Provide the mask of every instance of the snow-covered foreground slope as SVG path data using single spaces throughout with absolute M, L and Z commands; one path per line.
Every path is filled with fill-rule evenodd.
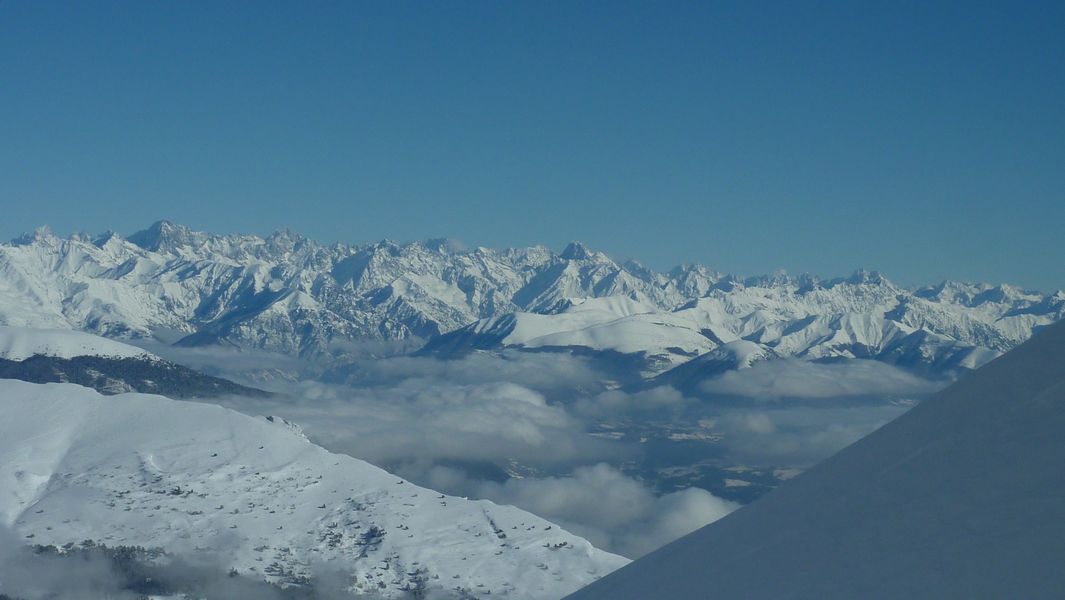
M 19 362 L 36 355 L 60 358 L 71 358 L 83 356 L 98 356 L 116 358 L 136 358 L 149 359 L 153 357 L 149 352 L 127 344 L 79 331 L 0 326 L 0 358 Z
M 175 401 L 158 396 L 132 394 L 104 397 L 88 389 L 68 384 L 36 385 L 2 379 L 0 391 L 0 524 L 14 528 L 28 543 L 59 545 L 89 539 L 105 544 L 159 547 L 174 553 L 214 552 L 221 566 L 281 583 L 324 573 L 351 575 L 353 592 L 370 591 L 398 598 L 403 591 L 424 588 L 446 597 L 474 594 L 510 598 L 557 598 L 627 563 L 626 559 L 597 550 L 586 541 L 517 508 L 445 496 L 414 485 L 360 460 L 330 453 L 310 443 L 294 427 L 277 419 L 253 418 L 213 405 Z
M 700 266 L 683 266 L 661 274 L 631 261 L 623 264 L 574 242 L 559 254 L 542 247 L 511 249 L 464 249 L 440 240 L 399 244 L 387 241 L 359 246 L 320 244 L 287 231 L 266 237 L 208 234 L 163 221 L 127 238 L 114 234 L 61 238 L 43 230 L 0 246 L 0 325 L 83 330 L 115 338 L 161 335 L 185 345 L 222 344 L 302 355 L 338 352 L 348 341 L 426 339 L 467 327 L 442 345 L 451 349 L 512 345 L 530 348 L 578 347 L 647 357 L 647 373 L 656 373 L 725 343 L 743 339 L 779 355 L 804 358 L 867 357 L 941 371 L 973 367 L 1027 339 L 1034 329 L 1065 317 L 1065 293 L 1046 295 L 1010 287 L 949 282 L 918 290 L 900 288 L 878 274 L 861 271 L 846 279 L 822 280 L 812 276 L 735 277 Z
M 1060 598 L 1065 587 L 1065 484 L 1061 463 L 1065 446 L 1065 322 L 1053 326 L 806 473 L 750 505 L 647 556 L 571 596 L 573 600 L 672 598 L 842 598 Z

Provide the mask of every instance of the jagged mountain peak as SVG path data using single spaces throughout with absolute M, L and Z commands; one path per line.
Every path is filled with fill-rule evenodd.
M 58 240 L 58 238 L 47 224 L 38 227 L 32 232 L 23 233 L 12 240 L 11 244 L 21 246 L 47 242 Z
M 936 285 L 918 289 L 913 293 L 917 297 L 938 301 L 949 301 L 961 303 L 973 307 L 988 303 L 994 303 L 1011 302 L 1021 304 L 1034 304 L 1054 298 L 1063 291 L 1046 296 L 1041 293 L 1006 284 L 993 285 L 985 283 L 962 282 L 950 280 L 946 280 Z
M 189 243 L 193 233 L 191 229 L 182 225 L 177 225 L 170 221 L 164 219 L 155 222 L 147 228 L 130 235 L 127 240 L 146 250 L 157 251 L 170 249 Z
M 572 241 L 567 245 L 559 255 L 560 259 L 571 261 L 580 261 L 598 258 L 600 253 L 594 252 L 580 241 Z
M 809 273 L 801 273 L 796 280 L 796 281 L 799 286 L 799 292 L 807 292 L 815 290 L 822 286 L 822 281 L 820 277 Z
M 683 263 L 673 267 L 666 275 L 669 277 L 680 277 L 691 274 L 699 274 L 716 278 L 721 278 L 723 274 L 711 268 L 704 265 L 692 263 Z
M 453 254 L 464 253 L 468 251 L 467 245 L 460 240 L 443 237 L 439 238 L 434 238 L 427 240 L 423 243 L 426 248 L 444 254 Z
M 795 284 L 796 280 L 788 274 L 786 270 L 782 269 L 778 269 L 772 273 L 764 275 L 745 278 L 743 283 L 748 287 L 773 287 L 790 286 Z
M 287 228 L 275 231 L 265 238 L 265 246 L 274 252 L 283 253 L 289 253 L 296 252 L 308 247 L 317 248 L 317 244 L 300 234 L 290 229 Z
M 266 239 L 268 240 L 281 241 L 287 241 L 298 242 L 307 239 L 302 235 L 289 228 L 284 228 L 273 231 Z
M 891 286 L 891 282 L 881 273 L 875 270 L 871 271 L 863 267 L 859 267 L 848 277 L 841 281 L 854 285 L 863 284 L 869 284 Z
M 103 248 L 109 244 L 115 242 L 121 243 L 123 240 L 122 236 L 113 230 L 108 230 L 103 233 L 95 236 L 92 236 L 87 234 L 80 237 L 80 239 L 87 240 L 95 246 L 99 248 Z

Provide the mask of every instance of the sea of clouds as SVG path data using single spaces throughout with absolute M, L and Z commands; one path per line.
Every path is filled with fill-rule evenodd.
M 699 488 L 662 492 L 653 479 L 628 469 L 650 450 L 636 441 L 590 436 L 589 431 L 606 422 L 687 426 L 699 422 L 719 436 L 723 456 L 737 465 L 806 467 L 851 443 L 902 413 L 913 402 L 942 387 L 882 362 L 862 361 L 823 364 L 793 360 L 768 361 L 706 381 L 690 396 L 666 385 L 647 389 L 609 389 L 610 376 L 585 357 L 561 353 L 475 353 L 456 360 L 388 354 L 396 348 L 373 348 L 363 357 L 326 369 L 289 359 L 217 349 L 152 349 L 168 357 L 249 383 L 265 383 L 248 374 L 269 371 L 293 374 L 264 382 L 281 395 L 269 399 L 227 398 L 220 402 L 248 414 L 274 414 L 299 424 L 311 439 L 329 449 L 369 461 L 442 492 L 512 504 L 557 522 L 604 549 L 635 558 L 727 514 L 739 506 Z

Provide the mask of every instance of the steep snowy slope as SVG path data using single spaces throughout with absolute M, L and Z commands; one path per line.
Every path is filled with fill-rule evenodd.
M 642 383 L 647 388 L 663 385 L 668 385 L 687 394 L 699 395 L 698 384 L 728 371 L 746 369 L 761 361 L 779 358 L 776 353 L 761 345 L 744 340 L 736 340 L 722 345 Z
M 660 274 L 632 261 L 620 264 L 575 242 L 558 254 L 541 247 L 498 250 L 483 248 L 468 250 L 443 240 L 399 244 L 387 241 L 361 246 L 323 245 L 286 231 L 266 237 L 208 234 L 163 221 L 127 238 L 117 235 L 56 237 L 45 229 L 0 246 L 0 325 L 84 330 L 113 338 L 146 337 L 162 332 L 186 345 L 219 344 L 304 355 L 342 352 L 347 341 L 426 339 L 467 327 L 436 346 L 458 351 L 512 344 L 528 348 L 573 347 L 648 356 L 648 373 L 655 373 L 723 343 L 742 339 L 760 344 L 777 354 L 807 358 L 868 357 L 941 371 L 968 368 L 1025 340 L 1035 328 L 1065 317 L 1065 293 L 1043 295 L 1010 287 L 952 283 L 915 291 L 899 288 L 878 274 L 860 271 L 848 279 L 823 281 L 811 276 L 794 278 L 781 274 L 743 279 L 691 265 Z M 582 307 L 582 299 L 611 299 Z
M 569 300 L 566 307 L 553 314 L 521 312 L 482 321 L 429 342 L 422 352 L 448 354 L 460 353 L 466 350 L 511 347 L 531 349 L 560 349 L 577 348 L 640 355 L 647 374 L 653 374 L 672 367 L 715 348 L 716 344 L 683 319 L 623 296 Z
M 317 573 L 340 572 L 352 577 L 353 591 L 370 590 L 399 598 L 405 590 L 451 591 L 445 597 L 473 594 L 509 598 L 557 598 L 628 562 L 624 559 L 595 549 L 589 543 L 517 508 L 444 496 L 416 486 L 362 461 L 328 452 L 310 443 L 296 428 L 278 419 L 253 418 L 213 405 L 174 401 L 158 396 L 131 394 L 105 397 L 80 386 L 0 381 L 0 523 L 17 531 L 27 542 L 59 545 L 89 539 L 105 544 L 159 547 L 174 553 L 215 552 L 222 567 L 280 582 L 298 582 Z
M 40 329 L 0 326 L 0 359 L 19 361 L 37 355 L 68 359 L 80 356 L 99 356 L 115 358 L 155 358 L 149 352 L 133 346 L 98 336 L 77 331 Z
M 1065 587 L 1065 572 L 1060 565 L 1065 552 L 1065 482 L 1060 464 L 1065 445 L 1065 322 L 1046 329 L 1018 348 L 996 360 L 784 486 L 723 519 L 669 545 L 571 596 L 572 600 L 670 598 L 840 598 L 1059 598 Z

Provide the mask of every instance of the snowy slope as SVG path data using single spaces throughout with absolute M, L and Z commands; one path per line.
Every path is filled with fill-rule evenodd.
M 462 330 L 439 346 L 455 350 L 513 344 L 528 348 L 569 347 L 647 355 L 651 374 L 724 343 L 741 339 L 757 343 L 777 354 L 803 358 L 868 357 L 941 371 L 972 367 L 1026 340 L 1034 329 L 1065 317 L 1065 293 L 1046 295 L 1010 287 L 948 282 L 918 291 L 900 288 L 878 274 L 860 271 L 850 278 L 824 281 L 810 275 L 794 278 L 781 274 L 743 279 L 699 266 L 683 266 L 661 274 L 632 261 L 620 264 L 575 242 L 559 253 L 540 247 L 510 249 L 462 248 L 443 239 L 401 244 L 388 241 L 358 246 L 319 244 L 286 230 L 267 237 L 208 234 L 163 221 L 126 238 L 114 233 L 61 238 L 44 229 L 0 246 L 0 325 L 82 330 L 114 338 L 147 337 L 161 331 L 181 337 L 180 345 L 223 344 L 301 355 L 338 352 L 345 341 L 424 339 Z M 604 299 L 602 303 L 581 304 L 586 299 Z
M 117 358 L 155 358 L 150 353 L 137 347 L 94 335 L 72 330 L 55 330 L 0 326 L 0 359 L 19 361 L 38 355 L 61 358 L 72 358 L 82 356 L 97 356 Z
M 741 510 L 659 550 L 571 596 L 573 600 L 668 598 L 1027 598 L 1060 598 L 1065 586 L 1065 485 L 1061 464 L 1065 446 L 1065 322 L 1053 326 L 811 470 Z
M 292 581 L 324 571 L 342 571 L 353 576 L 353 591 L 370 590 L 392 597 L 422 587 L 455 597 L 459 590 L 507 598 L 558 598 L 626 563 L 626 559 L 594 549 L 588 542 L 517 508 L 444 496 L 402 480 L 364 462 L 328 452 L 310 443 L 296 428 L 278 419 L 253 418 L 213 405 L 174 401 L 158 396 L 133 394 L 105 397 L 80 386 L 0 381 L 0 523 L 14 528 L 27 542 L 58 545 L 89 539 L 110 545 L 141 545 L 183 554 L 210 548 L 227 567 L 277 582 Z
M 660 385 L 668 385 L 683 392 L 697 395 L 699 382 L 721 375 L 728 371 L 746 369 L 761 361 L 779 358 L 776 353 L 759 344 L 741 339 L 725 343 L 716 348 L 663 373 L 646 380 L 644 383 L 648 388 Z
M 649 375 L 685 362 L 716 347 L 714 342 L 692 328 L 691 324 L 671 314 L 623 296 L 568 300 L 565 308 L 554 314 L 521 312 L 481 321 L 427 345 L 426 352 L 447 348 L 451 352 L 459 352 L 468 348 L 514 347 L 532 349 L 555 349 L 576 348 L 644 355 Z

